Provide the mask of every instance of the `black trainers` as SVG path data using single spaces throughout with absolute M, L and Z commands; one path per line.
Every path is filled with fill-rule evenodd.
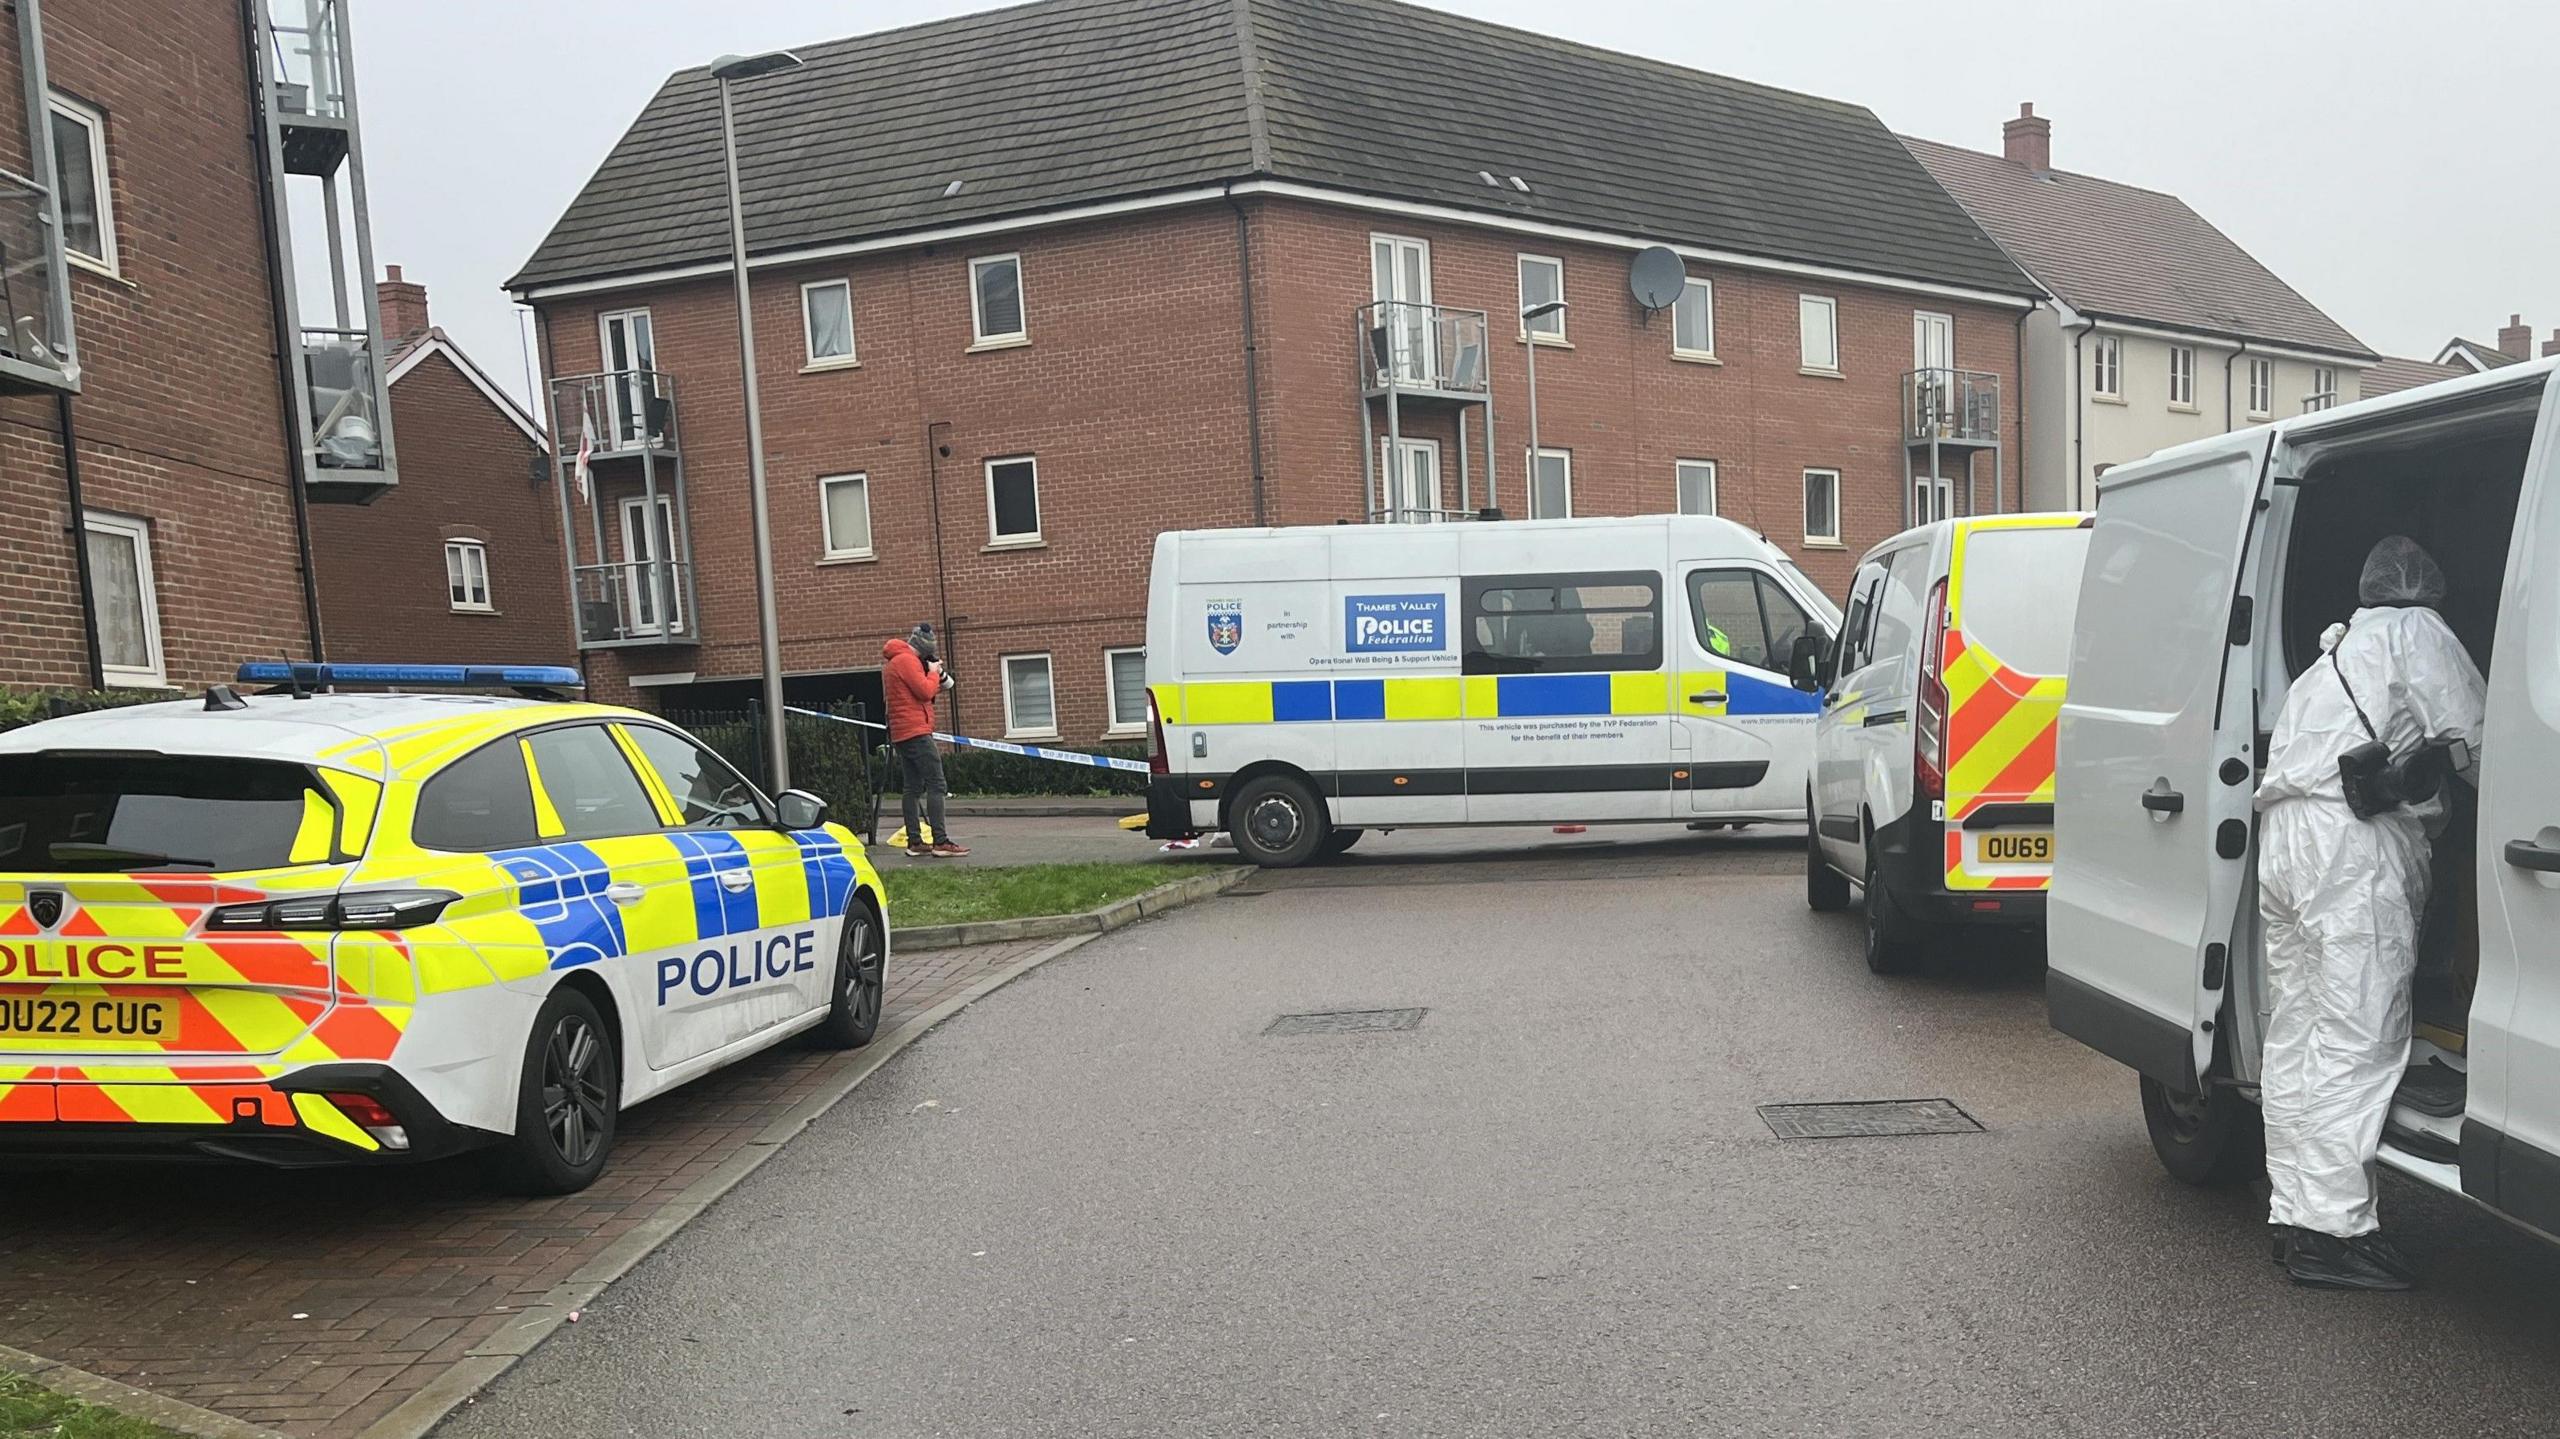
M 2387 1268 L 2354 1241 L 2308 1230 L 2298 1230 L 2293 1236 L 2284 1266 L 2294 1284 L 2318 1288 L 2390 1292 L 2403 1291 L 2413 1287 L 2410 1278 Z

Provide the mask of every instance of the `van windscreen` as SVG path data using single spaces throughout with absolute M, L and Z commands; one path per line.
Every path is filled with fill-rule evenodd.
M 0 872 L 110 873 L 233 872 L 281 867 L 296 862 L 297 841 L 317 817 L 334 815 L 302 766 L 274 761 L 223 758 L 116 755 L 0 754 Z M 310 858 L 329 859 L 325 827 Z
M 1966 537 L 1958 621 L 1968 644 L 1983 647 L 2011 669 L 2033 676 L 2060 676 L 2066 674 L 2083 568 L 2091 530 L 2077 527 L 1975 530 Z

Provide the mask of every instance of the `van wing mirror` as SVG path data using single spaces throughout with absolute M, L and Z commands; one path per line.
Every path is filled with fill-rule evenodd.
M 1814 629 L 1796 636 L 1790 655 L 1789 672 L 1793 686 L 1800 691 L 1818 694 L 1825 689 L 1829 678 L 1825 672 L 1832 638 Z
M 779 828 L 789 831 L 801 831 L 819 828 L 826 822 L 829 806 L 825 800 L 804 790 L 785 790 L 776 800 L 776 811 Z

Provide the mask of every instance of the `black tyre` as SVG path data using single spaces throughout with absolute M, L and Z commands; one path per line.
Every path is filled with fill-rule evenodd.
M 618 1125 L 620 1072 L 616 1038 L 593 1001 L 576 987 L 563 984 L 548 997 L 532 1026 L 521 1071 L 515 1135 L 491 1156 L 497 1178 L 515 1192 L 537 1195 L 565 1194 L 584 1189 L 602 1173 L 610 1157 Z
M 1884 881 L 1876 845 L 1870 835 L 1864 884 L 1865 960 L 1870 971 L 1881 976 L 1909 973 L 1920 961 L 1920 944 L 1912 922 L 1901 913 Z
M 1333 828 L 1328 832 L 1320 851 L 1328 857 L 1349 851 L 1367 831 L 1356 828 Z
M 846 1050 L 862 1047 L 874 1038 L 884 1005 L 886 935 L 880 917 L 867 901 L 856 897 L 845 916 L 831 987 L 831 1006 L 826 1018 L 806 1035 L 812 1048 Z
M 1320 797 L 1303 781 L 1285 774 L 1263 774 L 1249 780 L 1236 791 L 1228 811 L 1228 830 L 1239 855 L 1261 867 L 1284 868 L 1302 865 L 1321 851 L 1331 827 Z
M 1806 897 L 1809 908 L 1817 913 L 1834 913 L 1846 910 L 1850 902 L 1850 884 L 1847 878 L 1830 865 L 1822 850 L 1808 795 Z
M 2202 1187 L 2227 1187 L 2249 1182 L 2264 1172 L 2264 1124 L 2258 1108 L 2232 1086 L 2207 1083 L 2201 1095 L 2178 1095 L 2148 1076 L 2140 1078 L 2141 1103 L 2152 1144 L 2164 1168 L 2181 1182 Z

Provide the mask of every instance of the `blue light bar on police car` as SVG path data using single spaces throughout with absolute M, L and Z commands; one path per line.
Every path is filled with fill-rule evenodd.
M 321 685 L 338 684 L 401 686 L 415 688 L 583 688 L 583 679 L 578 670 L 564 666 L 520 665 L 351 664 L 272 661 L 250 661 L 239 666 L 236 683 Z

